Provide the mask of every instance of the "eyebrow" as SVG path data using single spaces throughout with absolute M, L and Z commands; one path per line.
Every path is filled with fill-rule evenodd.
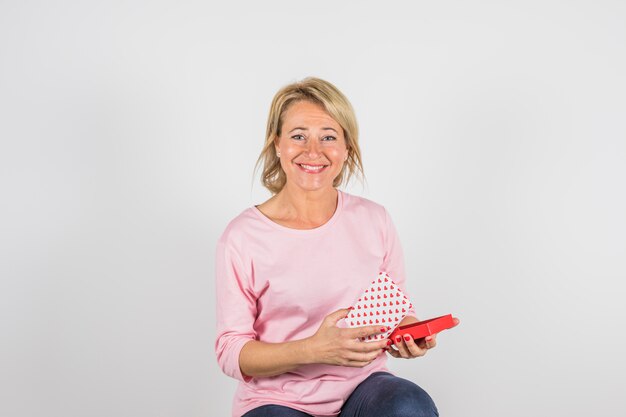
M 304 127 L 296 127 L 289 132 L 290 133 L 291 133 L 296 130 L 302 130 L 307 131 L 308 129 Z M 334 128 L 330 127 L 323 127 L 322 130 L 331 130 L 335 132 L 336 133 L 338 133 Z

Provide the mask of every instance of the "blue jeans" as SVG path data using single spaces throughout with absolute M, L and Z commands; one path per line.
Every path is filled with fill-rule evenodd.
M 375 372 L 359 384 L 343 405 L 339 417 L 438 417 L 438 411 L 431 397 L 421 388 L 412 382 L 392 375 L 386 372 Z M 264 405 L 245 413 L 243 417 L 310 417 L 310 415 L 288 407 L 276 405 Z

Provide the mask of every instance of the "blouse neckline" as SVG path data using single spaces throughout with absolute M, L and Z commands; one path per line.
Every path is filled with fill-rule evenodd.
M 255 214 L 274 229 L 302 235 L 310 235 L 319 233 L 331 227 L 340 215 L 343 208 L 344 192 L 338 189 L 336 209 L 330 219 L 325 223 L 315 228 L 309 229 L 297 229 L 285 226 L 275 222 L 268 217 L 259 210 L 256 205 L 252 206 L 251 208 Z

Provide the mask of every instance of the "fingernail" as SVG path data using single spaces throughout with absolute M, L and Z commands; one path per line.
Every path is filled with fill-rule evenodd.
M 405 341 L 409 341 L 411 339 L 410 336 L 404 336 Z
M 386 327 L 385 329 L 384 327 L 380 329 L 380 332 L 385 332 L 386 331 Z
M 396 342 L 400 342 L 402 341 L 402 337 L 400 336 L 396 336 Z
M 428 336 L 424 339 L 427 341 L 431 341 L 432 339 L 432 337 L 430 336 Z
M 393 342 L 391 340 L 387 340 L 387 346 L 390 346 Z

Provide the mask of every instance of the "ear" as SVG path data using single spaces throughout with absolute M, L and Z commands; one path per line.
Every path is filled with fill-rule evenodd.
M 274 144 L 275 152 L 278 153 L 279 149 L 279 137 L 277 136 L 275 136 L 273 143 Z

